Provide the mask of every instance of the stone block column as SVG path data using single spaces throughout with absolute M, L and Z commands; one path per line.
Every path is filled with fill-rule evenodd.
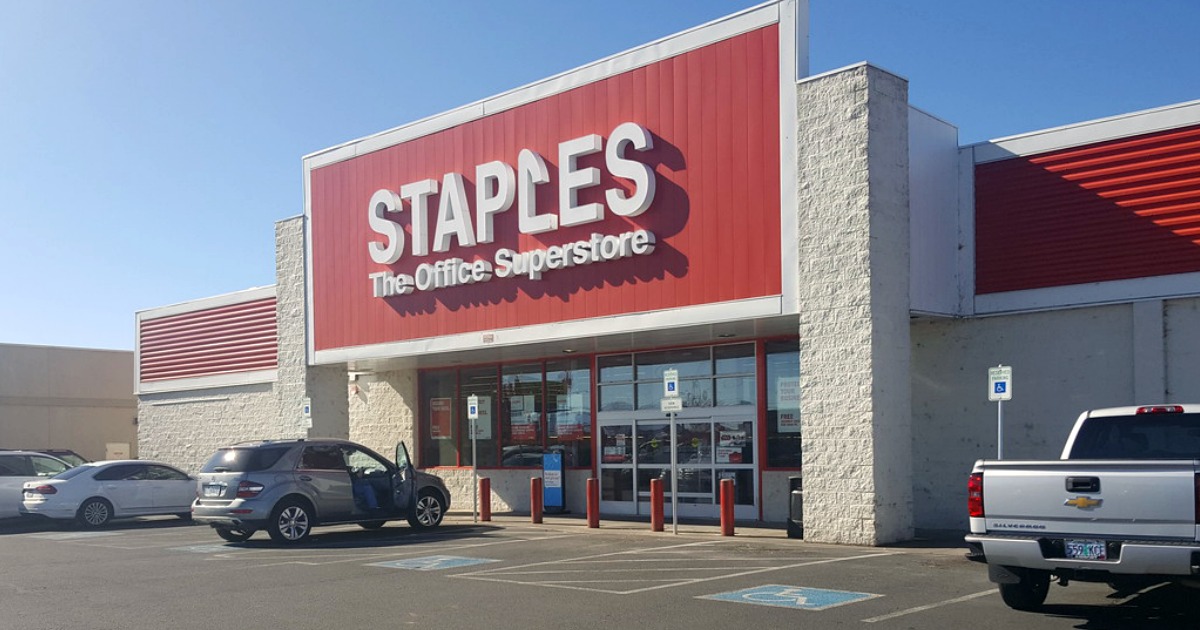
M 797 83 L 798 246 L 800 311 L 801 413 L 803 427 L 804 527 L 806 540 L 847 544 L 877 545 L 912 538 L 912 475 L 909 301 L 909 202 L 907 81 L 864 63 Z

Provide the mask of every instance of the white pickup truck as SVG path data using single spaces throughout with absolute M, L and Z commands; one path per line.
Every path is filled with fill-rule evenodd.
M 1108 408 L 1083 412 L 1076 421 L 1058 461 L 978 460 L 967 482 L 970 532 L 965 538 L 969 548 L 968 559 L 987 563 L 990 581 L 998 583 L 1002 599 L 1010 608 L 1034 610 L 1043 605 L 1052 579 L 1065 587 L 1071 580 L 1107 583 L 1119 592 L 1128 594 L 1154 584 L 1172 580 L 1200 588 L 1200 404 Z

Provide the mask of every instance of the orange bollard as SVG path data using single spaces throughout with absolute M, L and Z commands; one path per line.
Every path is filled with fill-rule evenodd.
M 734 503 L 735 499 L 734 488 L 734 480 L 730 479 L 722 479 L 720 482 L 720 499 L 721 533 L 724 536 L 734 536 Z
M 486 522 L 491 521 L 490 488 L 490 478 L 482 477 L 479 481 L 480 511 L 480 520 Z
M 658 478 L 650 479 L 650 510 L 651 530 L 655 532 L 662 532 L 664 528 L 664 496 L 662 480 Z
M 530 484 L 531 492 L 531 519 L 533 524 L 541 524 L 543 521 L 543 480 L 539 477 L 533 477 Z
M 599 487 L 598 480 L 594 478 L 589 478 L 586 485 L 587 503 L 586 509 L 587 515 L 588 528 L 599 528 Z

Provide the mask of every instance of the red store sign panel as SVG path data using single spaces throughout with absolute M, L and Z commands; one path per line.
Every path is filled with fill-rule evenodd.
M 525 327 L 776 296 L 781 295 L 780 28 L 775 22 L 630 69 L 514 106 L 479 104 L 480 115 L 389 145 L 373 137 L 307 160 L 312 343 L 316 352 Z

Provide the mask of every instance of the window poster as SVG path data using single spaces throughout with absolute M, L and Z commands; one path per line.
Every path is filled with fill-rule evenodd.
M 777 432 L 782 433 L 800 433 L 800 377 L 783 377 L 776 380 L 776 390 Z
M 582 397 L 578 395 L 558 395 L 557 400 L 557 411 L 552 419 L 556 437 L 560 440 L 571 441 L 582 439 L 586 432 L 585 425 L 589 420 L 583 412 Z
M 478 396 L 478 418 L 474 421 L 472 437 L 479 440 L 492 440 L 491 396 Z
M 739 464 L 743 463 L 743 450 L 748 444 L 748 437 L 746 431 L 725 431 L 723 430 L 718 432 L 718 443 L 715 453 L 717 463 L 728 464 Z
M 452 439 L 452 399 L 448 398 L 432 398 L 430 404 L 430 437 L 433 439 Z
M 539 438 L 538 433 L 538 425 L 540 421 L 540 414 L 537 410 L 535 395 L 521 395 L 510 397 L 510 423 L 512 440 L 516 442 L 537 442 Z

